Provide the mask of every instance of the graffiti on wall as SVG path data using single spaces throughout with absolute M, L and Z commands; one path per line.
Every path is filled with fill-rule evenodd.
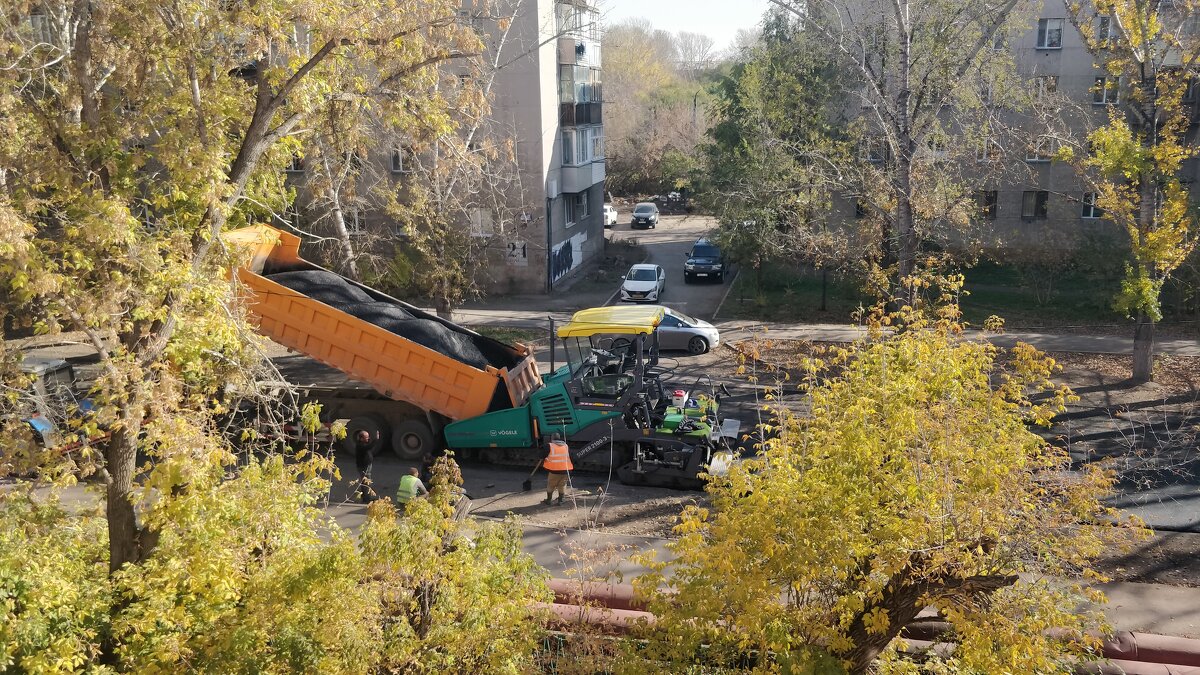
M 556 282 L 573 269 L 582 263 L 584 257 L 582 247 L 587 238 L 587 232 L 581 232 L 556 246 L 552 249 L 550 257 L 550 267 L 551 281 Z

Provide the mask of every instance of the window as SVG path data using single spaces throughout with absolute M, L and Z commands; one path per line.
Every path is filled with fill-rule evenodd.
M 995 83 L 991 80 L 985 80 L 980 83 L 980 100 L 984 103 L 989 103 L 993 102 L 995 90 Z
M 575 102 L 582 103 L 598 102 L 599 98 L 596 85 L 598 82 L 598 71 L 584 66 L 574 66 L 573 70 L 573 74 L 575 94 Z
M 568 65 L 559 65 L 559 85 L 560 103 L 573 103 L 574 90 L 573 67 Z
M 344 224 L 348 234 L 353 236 L 362 235 L 365 231 L 365 218 L 361 209 L 355 207 L 344 211 Z
M 1120 79 L 1118 78 L 1096 77 L 1093 92 L 1093 103 L 1098 105 L 1118 103 Z
M 1117 27 L 1111 16 L 1105 15 L 1101 15 L 1097 17 L 1097 25 L 1095 35 L 1096 42 L 1102 46 L 1106 46 L 1110 41 L 1117 36 Z
M 311 55 L 312 37 L 311 29 L 307 25 L 300 23 L 296 23 L 293 27 L 293 32 L 292 41 L 298 54 L 306 57 Z
M 583 219 L 589 216 L 588 196 L 586 192 L 574 195 L 574 208 L 575 216 L 579 219 Z
M 1024 191 L 1022 203 L 1022 218 L 1029 219 L 1046 219 L 1047 215 L 1048 191 Z
M 998 192 L 993 190 L 991 191 L 980 191 L 975 193 L 974 200 L 980 216 L 983 220 L 993 221 L 997 219 L 998 209 Z
M 1064 26 L 1064 19 L 1060 18 L 1053 18 L 1051 19 L 1040 19 L 1038 23 L 1037 44 L 1037 49 L 1060 49 L 1062 46 L 1062 41 Z
M 557 30 L 560 35 L 572 35 L 578 37 L 586 37 L 594 40 L 598 38 L 598 13 L 581 6 L 563 2 L 559 2 L 556 7 Z
M 1026 162 L 1048 162 L 1052 160 L 1056 145 L 1053 139 L 1044 137 L 1040 137 L 1027 149 Z
M 1085 219 L 1098 219 L 1104 217 L 1104 211 L 1100 207 L 1096 206 L 1097 193 L 1084 193 L 1082 200 L 1083 207 L 1081 217 Z
M 293 155 L 291 161 L 286 168 L 286 172 L 291 173 L 296 173 L 300 174 L 304 173 L 303 157 L 299 155 Z
M 1038 100 L 1043 100 L 1057 92 L 1058 76 L 1047 75 L 1041 76 L 1035 78 L 1036 90 L 1035 94 Z
M 933 133 L 925 138 L 925 146 L 929 157 L 936 159 L 943 159 L 947 157 L 948 153 L 948 139 L 942 133 Z
M 44 14 L 37 13 L 29 15 L 29 21 L 32 39 L 40 44 L 44 43 L 47 44 L 52 43 L 52 29 L 50 17 Z
M 574 144 L 575 132 L 571 130 L 562 131 L 562 163 L 566 165 L 575 164 Z
M 593 160 L 603 159 L 605 156 L 605 146 L 603 132 L 602 128 L 597 128 L 592 131 L 591 140 L 591 154 Z
M 864 139 L 862 144 L 861 159 L 871 162 L 880 162 L 884 161 L 886 154 L 885 144 L 883 139 L 878 137 L 869 137 Z
M 578 129 L 576 132 L 576 140 L 575 147 L 576 151 L 575 164 L 585 164 L 591 161 L 590 153 L 591 145 L 590 141 L 591 133 L 591 129 Z
M 981 161 L 995 161 L 1001 159 L 1002 155 L 1002 149 L 998 141 L 992 138 L 985 138 L 983 142 L 980 146 L 977 153 L 977 159 Z
M 580 8 L 570 4 L 564 3 L 560 3 L 556 6 L 557 22 L 557 32 L 560 34 L 568 34 L 577 33 L 581 31 L 583 24 L 583 14 Z
M 600 70 L 579 65 L 559 65 L 559 85 L 560 103 L 586 103 L 601 102 L 602 96 Z
M 410 170 L 406 167 L 405 154 L 404 149 L 400 147 L 396 147 L 392 149 L 390 160 L 390 169 L 393 174 L 406 173 Z
M 1197 97 L 1198 84 L 1200 84 L 1200 78 L 1190 77 L 1187 82 L 1182 101 L 1187 102 L 1192 102 L 1196 101 Z
M 475 207 L 470 209 L 469 213 L 470 221 L 470 232 L 472 236 L 479 237 L 486 237 L 491 236 L 494 232 L 494 219 L 491 211 L 483 208 Z
M 575 212 L 576 203 L 575 199 L 570 195 L 566 195 L 563 201 L 564 203 L 564 222 L 566 227 L 569 227 L 575 224 L 576 220 L 576 210 Z
M 303 214 L 298 203 L 294 201 L 286 207 L 280 218 L 287 225 L 294 228 L 299 228 L 304 226 Z

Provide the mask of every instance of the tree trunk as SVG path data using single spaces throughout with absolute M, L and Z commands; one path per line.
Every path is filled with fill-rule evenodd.
M 822 267 L 821 290 L 821 297 L 819 311 L 823 312 L 827 311 L 827 296 L 828 274 L 827 268 Z
M 330 151 L 326 144 L 320 142 L 322 165 L 328 184 L 325 191 L 327 200 L 329 201 L 330 215 L 334 231 L 342 249 L 342 267 L 350 278 L 361 281 L 357 264 L 357 253 L 350 234 L 346 226 L 344 210 L 342 206 L 339 191 L 343 181 L 334 173 L 334 167 L 330 159 Z
M 1132 378 L 1135 382 L 1148 382 L 1152 380 L 1153 374 L 1154 341 L 1155 327 L 1154 320 L 1143 312 L 1138 315 L 1136 323 L 1133 349 Z
M 884 596 L 878 604 L 870 606 L 872 609 L 879 608 L 887 611 L 890 627 L 879 634 L 868 631 L 864 621 L 865 613 L 859 613 L 847 632 L 847 637 L 855 644 L 843 657 L 851 663 L 847 671 L 852 675 L 861 675 L 870 672 L 874 662 L 900 632 L 902 628 L 912 622 L 924 606 L 922 600 L 929 585 L 918 582 L 913 584 L 889 584 L 884 591 Z
M 932 595 L 945 594 L 974 602 L 1016 582 L 1017 575 L 981 575 L 962 578 L 952 576 L 930 579 L 923 579 L 914 575 L 914 570 L 906 569 L 892 576 L 882 591 L 879 598 L 861 610 L 847 629 L 846 637 L 853 643 L 853 647 L 838 656 L 850 662 L 847 672 L 853 675 L 866 675 L 872 671 L 874 662 L 887 647 L 917 616 L 930 602 Z M 887 628 L 875 633 L 867 627 L 867 615 L 876 610 L 884 610 L 888 620 Z M 923 560 L 924 554 L 914 554 L 914 560 Z
M 912 288 L 905 283 L 913 274 L 915 270 L 917 243 L 912 202 L 912 175 L 915 150 L 913 119 L 914 112 L 911 108 L 913 67 L 912 40 L 913 36 L 909 4 L 906 0 L 900 0 L 892 4 L 897 31 L 897 59 L 896 108 L 898 112 L 895 131 L 897 149 L 895 186 L 896 214 L 894 225 L 895 246 L 897 253 L 897 287 L 892 297 L 901 305 L 915 306 Z
M 898 170 L 897 214 L 894 231 L 897 263 L 897 274 L 895 296 L 900 305 L 915 307 L 915 289 L 908 282 L 915 273 L 918 244 L 915 228 L 911 196 L 911 157 L 907 157 Z
M 452 309 L 451 302 L 445 296 L 441 296 L 435 299 L 435 303 L 436 313 L 438 317 L 448 320 L 452 320 Z
M 109 477 L 106 494 L 106 511 L 109 540 L 110 574 L 115 572 L 128 563 L 135 564 L 141 561 L 140 533 L 132 501 L 133 479 L 136 468 L 136 448 L 138 429 L 124 426 L 113 432 L 106 449 L 106 466 Z

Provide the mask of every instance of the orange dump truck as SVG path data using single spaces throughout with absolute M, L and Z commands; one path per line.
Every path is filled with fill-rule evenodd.
M 402 458 L 415 459 L 435 450 L 447 423 L 524 405 L 542 383 L 531 348 L 521 344 L 511 345 L 488 338 L 306 261 L 299 254 L 300 237 L 265 226 L 253 226 L 228 233 L 223 237 L 246 261 L 235 273 L 249 296 L 244 299 L 262 334 L 333 369 L 332 373 L 309 364 L 290 380 L 323 406 L 322 417 L 327 420 L 346 419 L 350 439 L 359 429 L 369 430 L 381 448 L 389 447 Z

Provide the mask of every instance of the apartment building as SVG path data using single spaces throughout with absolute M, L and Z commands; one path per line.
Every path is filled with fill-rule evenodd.
M 459 119 L 461 145 L 452 152 L 480 153 L 500 147 L 488 161 L 497 174 L 481 181 L 477 175 L 448 188 L 453 213 L 439 214 L 475 237 L 474 251 L 482 260 L 475 273 L 477 286 L 490 294 L 548 293 L 582 272 L 604 252 L 603 212 L 605 171 L 599 12 L 584 0 L 495 0 L 486 4 L 463 0 L 458 22 L 478 32 L 485 47 L 477 68 L 453 60 L 441 65 L 447 89 L 473 87 L 486 92 L 492 104 L 486 121 Z M 407 231 L 381 205 L 380 194 L 404 203 L 409 185 L 436 180 L 431 166 L 439 160 L 430 149 L 415 150 L 405 144 L 405 139 L 381 133 L 370 141 L 339 212 L 356 254 L 370 253 L 383 262 L 410 244 Z M 329 236 L 320 252 L 338 265 L 346 252 L 338 244 L 331 200 L 309 190 L 312 167 L 299 156 L 288 171 L 299 198 L 283 219 L 301 225 L 297 229 Z
M 967 232 L 947 227 L 941 242 L 950 246 L 968 245 L 991 249 L 1057 250 L 1067 252 L 1089 244 L 1114 245 L 1122 240 L 1122 233 L 1110 222 L 1072 166 L 1055 158 L 1059 142 L 1068 142 L 1085 152 L 1087 131 L 1105 123 L 1127 94 L 1126 83 L 1115 81 L 1096 61 L 1073 22 L 1067 0 L 1042 0 L 1021 18 L 1029 28 L 1020 34 L 1002 36 L 991 48 L 1011 57 L 1018 78 L 993 91 L 991 83 L 968 80 L 961 85 L 986 88 L 985 104 L 994 110 L 994 135 L 986 138 L 954 128 L 955 120 L 947 120 L 946 137 L 922 139 L 922 158 L 955 163 L 948 173 L 966 186 L 974 204 L 974 224 Z M 869 209 L 852 197 L 835 204 L 836 219 L 844 223 L 869 216 Z M 860 158 L 883 167 L 888 159 L 883 140 L 868 133 Z M 1082 16 L 1097 37 L 1115 35 L 1115 26 L 1110 17 L 1094 14 Z M 861 112 L 853 95 L 847 105 L 848 116 L 869 119 L 865 105 Z M 1194 181 L 1198 171 L 1196 160 L 1185 162 L 1185 180 Z
M 1059 130 L 1048 130 L 1043 123 L 1017 112 L 1008 119 L 1013 126 L 1000 153 L 981 152 L 980 160 L 1006 162 L 1009 170 L 994 174 L 1003 177 L 984 182 L 975 193 L 982 231 L 992 235 L 984 240 L 998 248 L 1074 249 L 1087 239 L 1113 239 L 1118 232 L 1095 204 L 1095 194 L 1089 193 L 1071 165 L 1053 160 L 1057 145 L 1049 136 L 1065 134 L 1082 143 L 1088 127 L 1105 123 L 1111 107 L 1120 101 L 1121 90 L 1097 64 L 1070 18 L 1065 0 L 1045 0 L 1028 31 L 1000 45 L 1010 50 L 1018 73 L 1035 100 L 1058 99 L 1063 107 L 1055 117 Z M 1112 27 L 1108 16 L 1092 17 L 1097 34 L 1108 34 Z
M 599 14 L 595 6 L 581 0 L 508 0 L 516 12 L 501 50 L 491 114 L 499 127 L 513 129 L 524 208 L 517 225 L 509 232 L 495 233 L 500 245 L 487 270 L 495 290 L 502 292 L 549 292 L 577 274 L 604 253 L 603 215 L 605 167 Z

